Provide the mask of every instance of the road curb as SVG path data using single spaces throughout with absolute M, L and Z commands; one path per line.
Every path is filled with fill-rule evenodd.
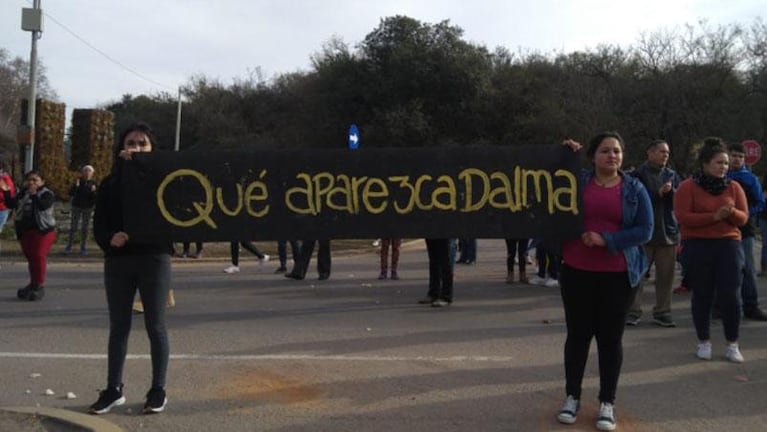
M 4 411 L 16 413 L 27 414 L 34 416 L 42 417 L 52 422 L 57 423 L 69 428 L 65 430 L 88 432 L 124 432 L 124 430 L 116 425 L 100 418 L 67 410 L 47 407 L 0 407 L 0 411 Z

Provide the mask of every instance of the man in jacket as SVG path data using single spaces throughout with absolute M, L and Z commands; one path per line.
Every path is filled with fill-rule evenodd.
M 767 315 L 759 308 L 755 266 L 754 261 L 754 244 L 756 228 L 756 221 L 760 212 L 765 208 L 765 201 L 759 180 L 745 165 L 745 147 L 739 143 L 733 143 L 728 146 L 730 161 L 727 177 L 732 180 L 737 181 L 743 188 L 747 198 L 749 209 L 749 218 L 745 225 L 740 227 L 742 239 L 741 244 L 745 258 L 744 275 L 741 287 L 741 296 L 743 305 L 743 315 L 747 318 L 760 321 L 767 321 Z
M 647 146 L 647 160 L 630 174 L 639 179 L 645 187 L 652 201 L 654 216 L 654 228 L 652 238 L 643 247 L 650 263 L 655 263 L 655 285 L 656 303 L 653 309 L 653 322 L 660 327 L 676 327 L 671 315 L 671 305 L 672 289 L 676 260 L 676 252 L 679 241 L 679 227 L 673 212 L 673 204 L 674 194 L 681 180 L 678 174 L 672 169 L 666 166 L 671 152 L 668 143 L 663 140 L 655 140 Z M 642 316 L 641 297 L 643 283 L 639 285 L 633 304 L 630 308 L 626 323 L 631 326 L 638 325 Z

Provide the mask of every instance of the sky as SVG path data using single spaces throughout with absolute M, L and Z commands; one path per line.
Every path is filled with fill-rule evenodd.
M 704 19 L 711 25 L 738 23 L 748 25 L 764 11 L 765 0 L 533 0 L 378 0 L 374 1 L 350 0 L 40 0 L 44 16 L 44 31 L 38 42 L 38 55 L 45 66 L 50 84 L 70 113 L 72 108 L 94 108 L 118 100 L 125 94 L 153 94 L 164 90 L 173 94 L 193 76 L 202 75 L 228 84 L 259 68 L 266 79 L 283 73 L 310 70 L 312 55 L 320 51 L 324 43 L 336 36 L 353 48 L 387 16 L 405 15 L 427 23 L 437 23 L 446 20 L 463 29 L 465 40 L 485 46 L 491 51 L 500 45 L 512 51 L 569 52 L 589 49 L 601 44 L 633 45 L 641 33 L 678 28 Z M 0 0 L 0 47 L 26 59 L 30 56 L 31 34 L 21 30 L 21 8 L 32 7 L 32 0 Z

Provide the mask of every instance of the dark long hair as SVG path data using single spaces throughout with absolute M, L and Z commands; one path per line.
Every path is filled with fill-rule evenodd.
M 136 122 L 123 129 L 119 135 L 118 141 L 113 145 L 113 160 L 112 173 L 117 171 L 120 159 L 119 156 L 120 151 L 124 149 L 124 141 L 129 134 L 136 131 L 144 133 L 149 139 L 153 147 L 157 145 L 157 142 L 150 126 L 144 122 Z
M 612 138 L 616 139 L 619 143 L 622 151 L 625 152 L 625 144 L 623 139 L 618 132 L 614 131 L 604 131 L 599 133 L 590 139 L 587 149 L 586 153 L 589 163 L 593 163 L 593 159 L 599 146 L 604 140 L 608 138 Z

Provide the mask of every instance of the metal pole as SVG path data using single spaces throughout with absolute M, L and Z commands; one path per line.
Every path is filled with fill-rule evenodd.
M 30 73 L 29 82 L 29 98 L 27 114 L 27 125 L 30 131 L 30 135 L 29 142 L 26 146 L 25 151 L 25 156 L 24 173 L 28 172 L 33 169 L 34 147 L 36 139 L 35 134 L 35 129 L 37 77 L 37 42 L 40 32 L 32 30 L 31 35 Z M 34 0 L 33 8 L 40 9 L 40 0 Z
M 179 86 L 178 93 L 177 116 L 176 122 L 175 139 L 175 151 L 179 151 L 180 147 L 180 134 L 181 120 L 182 106 L 181 93 L 181 89 Z

